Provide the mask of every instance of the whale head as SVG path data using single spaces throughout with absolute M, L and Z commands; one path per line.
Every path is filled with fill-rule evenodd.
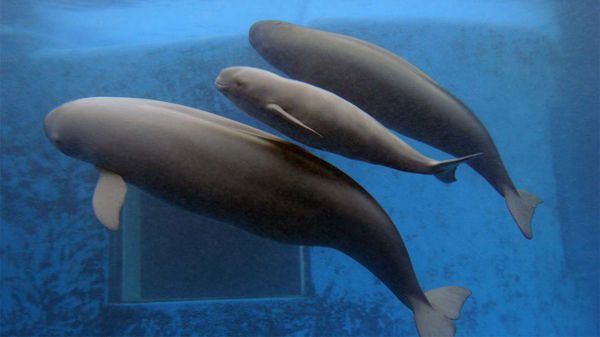
M 80 157 L 83 151 L 82 145 L 82 136 L 86 129 L 84 119 L 81 115 L 80 107 L 83 100 L 78 100 L 63 104 L 50 112 L 46 117 L 44 121 L 44 130 L 47 137 L 60 151 L 69 156 L 76 157 Z
M 92 163 L 97 164 L 98 158 L 98 154 L 105 150 L 109 146 L 113 138 L 111 130 L 120 126 L 106 118 L 107 112 L 114 109 L 107 105 L 109 98 L 97 98 L 87 98 L 75 100 L 64 104 L 51 111 L 46 117 L 44 121 L 44 130 L 47 137 L 60 151 L 69 156 Z
M 246 67 L 229 67 L 222 70 L 216 78 L 214 83 L 217 89 L 226 96 L 240 92 L 243 84 L 242 81 L 243 79 L 247 83 L 247 79 L 242 75 Z
M 258 109 L 275 99 L 275 91 L 273 85 L 279 76 L 260 69 L 249 67 L 230 67 L 222 70 L 214 82 L 217 89 L 239 107 L 247 112 Z
M 289 23 L 283 21 L 275 20 L 262 20 L 254 23 L 251 27 L 248 35 L 250 44 L 256 49 L 260 51 L 265 48 L 269 45 L 268 41 L 273 38 L 277 36 L 278 32 L 282 29 L 288 28 L 294 26 Z

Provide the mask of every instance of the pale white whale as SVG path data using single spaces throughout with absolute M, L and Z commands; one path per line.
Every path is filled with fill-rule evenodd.
M 286 135 L 300 142 L 313 147 L 370 163 L 382 165 L 403 171 L 424 174 L 431 174 L 447 184 L 456 181 L 455 174 L 456 167 L 461 163 L 479 155 L 473 154 L 461 158 L 444 161 L 439 161 L 426 157 L 396 136 L 372 117 L 349 102 L 332 93 L 309 84 L 284 78 L 265 70 L 249 67 L 230 67 L 221 71 L 215 82 L 216 87 L 227 97 L 243 110 Z
M 142 99 L 122 98 L 86 98 L 67 103 L 50 112 L 45 120 L 45 131 L 49 139 L 65 154 L 96 165 L 101 173 L 93 200 L 94 212 L 104 225 L 113 230 L 119 229 L 119 216 L 129 183 L 174 204 L 202 215 L 226 222 L 261 236 L 287 243 L 331 247 L 347 254 L 370 270 L 413 312 L 420 336 L 453 336 L 455 332 L 454 320 L 458 318 L 463 302 L 471 294 L 468 289 L 456 286 L 440 288 L 424 293 L 418 283 L 407 251 L 398 231 L 384 210 L 362 187 L 338 169 L 297 146 L 262 131 L 210 113 L 174 104 Z

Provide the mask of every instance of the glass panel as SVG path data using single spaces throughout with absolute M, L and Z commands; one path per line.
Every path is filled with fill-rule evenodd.
M 305 249 L 298 246 L 283 244 L 253 235 L 233 226 L 208 219 L 169 204 L 131 187 L 124 211 L 122 231 L 113 238 L 112 300 L 125 302 L 202 299 L 276 297 L 300 296 L 305 294 Z

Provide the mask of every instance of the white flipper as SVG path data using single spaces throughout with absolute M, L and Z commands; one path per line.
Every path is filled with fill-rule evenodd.
M 93 197 L 93 206 L 94 212 L 98 220 L 107 228 L 114 231 L 118 230 L 120 225 L 120 216 L 127 191 L 127 186 L 122 177 L 112 172 L 98 168 L 100 175 Z
M 265 109 L 280 116 L 289 122 L 295 125 L 305 129 L 313 133 L 321 138 L 323 138 L 324 137 L 313 129 L 306 125 L 295 117 L 290 114 L 287 112 L 280 106 L 276 104 L 272 103 L 265 105 Z

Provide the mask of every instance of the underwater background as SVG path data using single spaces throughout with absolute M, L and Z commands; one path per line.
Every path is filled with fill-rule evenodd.
M 500 196 L 466 164 L 458 168 L 458 182 L 447 186 L 431 177 L 404 173 L 322 152 L 314 152 L 352 176 L 377 199 L 395 222 L 407 246 L 418 277 L 424 290 L 456 284 L 473 290 L 457 323 L 457 336 L 600 336 L 599 128 L 600 102 L 600 6 L 598 1 L 360 1 L 277 1 L 0 0 L 0 335 L 209 336 L 416 336 L 412 315 L 373 274 L 348 257 L 328 248 L 303 248 L 266 242 L 224 225 L 196 219 L 135 191 L 127 197 L 123 232 L 109 234 L 95 218 L 90 204 L 98 173 L 92 166 L 63 155 L 47 140 L 42 127 L 45 114 L 66 101 L 89 96 L 119 96 L 158 99 L 206 110 L 275 132 L 239 111 L 212 84 L 219 71 L 226 66 L 245 65 L 273 70 L 247 42 L 247 29 L 258 19 L 278 19 L 361 38 L 389 49 L 416 65 L 469 106 L 489 130 L 516 185 L 544 199 L 533 219 L 534 240 L 525 240 L 513 222 Z M 433 158 L 450 158 L 446 154 L 404 137 L 412 146 Z

